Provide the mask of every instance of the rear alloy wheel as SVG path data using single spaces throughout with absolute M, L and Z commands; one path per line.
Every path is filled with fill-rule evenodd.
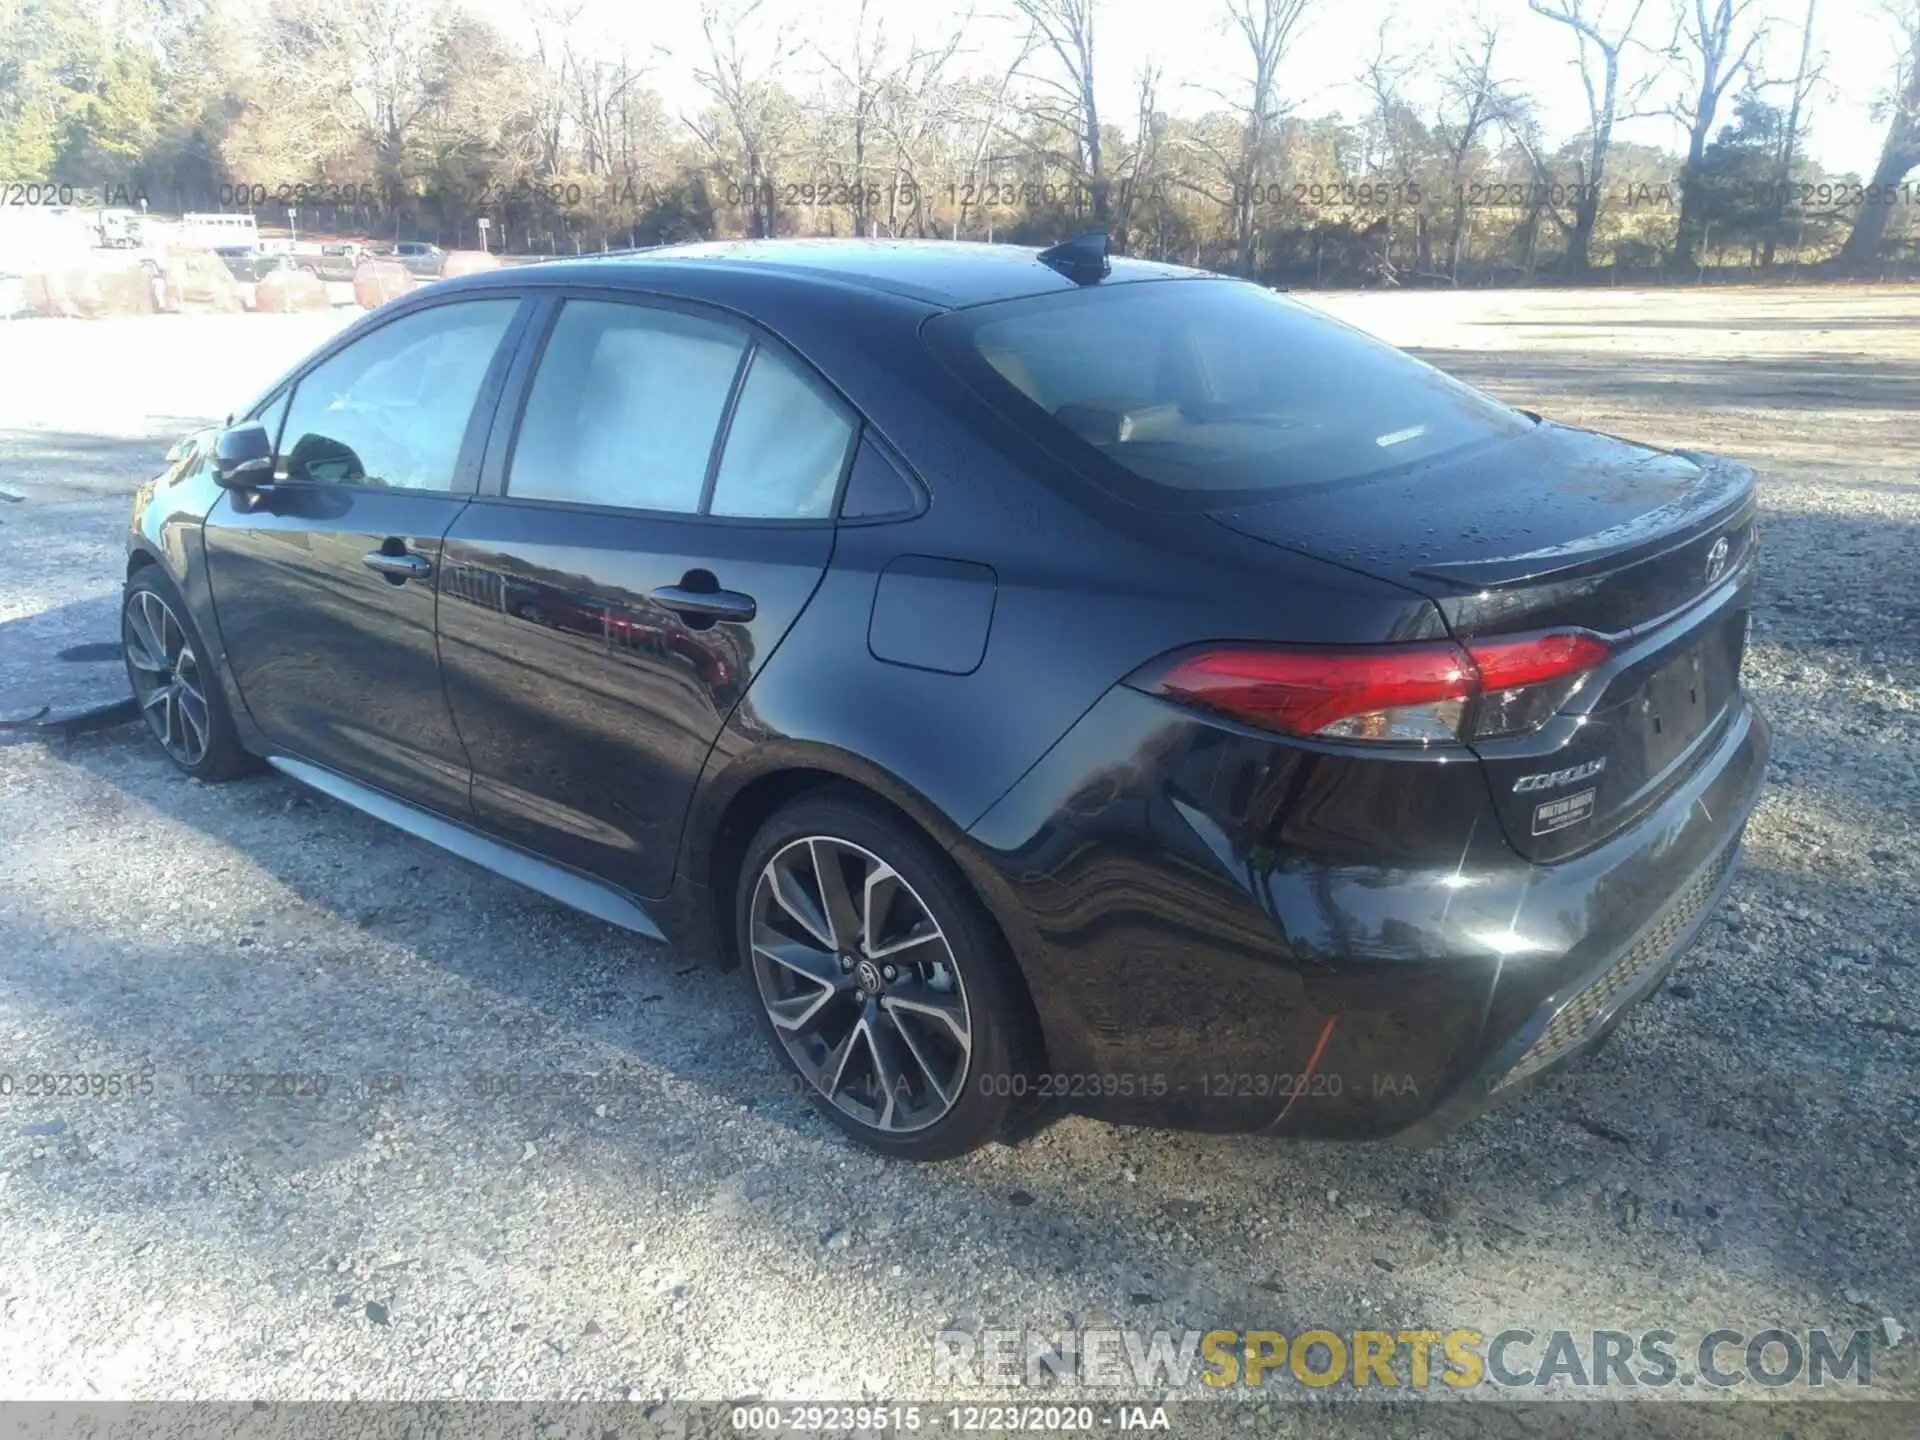
M 768 1031 L 815 1104 L 849 1134 L 884 1153 L 919 1159 L 949 1158 L 997 1137 L 1005 1127 L 1013 1099 L 1025 1088 L 1011 1081 L 1008 969 L 997 934 L 930 844 L 899 822 L 847 800 L 817 799 L 800 802 L 772 820 L 753 846 L 741 878 L 740 939 Z
M 200 643 L 171 584 L 150 566 L 130 577 L 124 596 L 122 616 L 123 655 L 133 692 L 147 726 L 168 757 L 184 771 L 204 780 L 224 779 L 251 768 L 250 758 L 241 748 L 223 700 L 209 675 Z

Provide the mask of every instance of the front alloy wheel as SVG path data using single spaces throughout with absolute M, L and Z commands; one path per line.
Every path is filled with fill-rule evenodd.
M 193 777 L 205 781 L 221 781 L 247 773 L 257 764 L 242 746 L 213 671 L 213 660 L 190 619 L 176 586 L 156 565 L 141 565 L 128 578 L 122 606 L 122 652 L 131 689 L 147 726 L 170 760 Z
M 167 754 L 184 768 L 192 770 L 206 759 L 211 740 L 212 722 L 198 658 L 182 622 L 164 598 L 153 589 L 139 588 L 128 593 L 123 610 L 123 641 L 129 674 L 142 715 Z
M 790 841 L 766 862 L 757 882 L 751 910 L 752 964 L 765 1011 L 790 1059 L 819 1094 L 858 1123 L 887 1133 L 922 1130 L 944 1117 L 963 1094 L 972 1051 L 972 1028 L 966 993 L 946 936 L 923 899 L 892 866 L 857 844 L 816 834 Z

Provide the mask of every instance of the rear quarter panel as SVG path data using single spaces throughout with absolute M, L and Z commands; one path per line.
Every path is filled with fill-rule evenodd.
M 783 770 L 807 769 L 847 777 L 888 800 L 949 849 L 1115 685 L 1146 661 L 1177 647 L 1213 639 L 1336 643 L 1427 638 L 1442 633 L 1437 610 L 1411 591 L 1231 532 L 1203 515 L 1160 515 L 1121 504 L 1058 472 L 914 345 L 886 344 L 887 365 L 873 363 L 881 330 L 862 338 L 856 312 L 815 334 L 790 311 L 767 321 L 830 376 L 909 463 L 931 499 L 923 515 L 895 523 L 842 525 L 823 584 L 730 718 L 706 764 L 683 841 L 679 886 L 713 886 L 715 907 L 724 914 L 733 876 L 716 873 L 714 840 L 729 805 L 749 784 Z M 890 613 L 876 656 L 873 619 L 883 575 L 906 556 L 986 568 L 993 592 L 984 651 L 968 669 L 916 666 L 912 632 L 925 631 L 928 656 L 959 654 L 943 633 L 958 621 L 929 588 L 922 614 Z M 1036 940 L 1014 893 L 988 868 L 972 878 L 1027 969 Z

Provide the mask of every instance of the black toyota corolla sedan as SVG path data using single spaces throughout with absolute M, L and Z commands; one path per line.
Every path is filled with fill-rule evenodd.
M 1310 1137 L 1433 1136 L 1584 1052 L 1665 975 L 1727 883 L 1765 769 L 1767 726 L 1739 688 L 1756 548 L 1752 475 L 1736 464 L 1588 433 L 1509 408 L 1305 306 L 1251 284 L 1117 258 L 1091 239 L 1048 250 L 942 243 L 786 242 L 699 246 L 500 271 L 441 284 L 366 315 L 213 431 L 184 442 L 135 503 L 124 608 L 125 658 L 145 719 L 174 763 L 210 781 L 260 762 L 560 902 L 743 971 L 742 997 L 798 1087 L 851 1136 L 898 1157 L 946 1158 L 1067 1109 L 1125 1122 Z

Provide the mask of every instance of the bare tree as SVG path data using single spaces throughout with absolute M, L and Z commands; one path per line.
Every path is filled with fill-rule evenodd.
M 1601 263 L 1610 247 L 1624 266 L 1736 244 L 1770 260 L 1770 247 L 1829 256 L 1853 227 L 1849 259 L 1905 252 L 1914 232 L 1898 181 L 1920 158 L 1920 0 L 1871 0 L 1905 24 L 1873 85 L 1860 85 L 1872 48 L 1855 43 L 1846 58 L 1856 90 L 1880 90 L 1881 163 L 1866 205 L 1802 211 L 1799 182 L 1826 178 L 1806 139 L 1809 112 L 1825 104 L 1821 49 L 1839 19 L 1827 0 L 1531 0 L 1545 26 L 1512 0 L 1488 2 L 1481 18 L 1441 25 L 1405 5 L 1365 68 L 1360 116 L 1304 118 L 1289 108 L 1305 27 L 1353 10 L 1312 0 L 1203 0 L 1180 18 L 1226 35 L 1229 63 L 1195 79 L 1209 98 L 1192 113 L 1171 113 L 1158 53 L 1132 75 L 1115 76 L 1105 0 L 992 0 L 971 27 L 1011 26 L 973 49 L 950 24 L 917 40 L 885 2 L 849 0 L 833 35 L 778 22 L 790 0 L 704 0 L 703 32 L 675 62 L 679 78 L 702 86 L 682 115 L 658 93 L 658 51 L 597 24 L 599 0 L 515 0 L 530 20 L 503 31 L 462 0 L 133 0 L 100 19 L 96 0 L 0 0 L 0 170 L 22 153 L 75 184 L 119 171 L 184 207 L 227 176 L 324 183 L 368 197 L 301 212 L 301 231 L 472 238 L 484 212 L 491 241 L 529 252 L 773 232 L 994 237 L 996 225 L 1036 239 L 1097 218 L 1121 249 L 1285 281 L 1387 280 Z M 1559 48 L 1568 68 L 1543 80 L 1588 103 L 1574 134 L 1551 137 L 1516 65 L 1516 26 Z M 1517 181 L 1528 197 L 1503 214 L 1469 204 L 1481 181 Z M 1685 206 L 1626 208 L 1613 197 L 1684 180 Z M 1625 143 L 1636 112 L 1675 121 L 1661 149 Z M 802 210 L 775 181 L 822 179 Z M 80 17 L 71 36 L 45 31 L 54 11 Z
M 749 210 L 749 233 L 758 239 L 773 235 L 778 223 L 775 171 L 781 128 L 791 107 L 778 75 L 797 47 L 783 34 L 775 34 L 769 56 L 756 63 L 743 40 L 752 30 L 751 22 L 764 0 L 750 0 L 744 6 L 707 4 L 700 19 L 707 46 L 707 65 L 694 69 L 694 78 L 714 102 L 721 122 L 687 119 L 687 123 L 717 163 L 726 161 L 733 146 L 746 173 L 740 178 Z
M 962 17 L 936 46 L 912 45 L 897 61 L 892 57 L 883 22 L 868 28 L 868 0 L 861 0 L 856 12 L 853 44 L 839 48 L 843 59 L 818 45 L 812 47 L 841 88 L 820 128 L 830 136 L 829 165 L 851 176 L 848 191 L 855 233 L 897 235 L 908 225 L 924 233 L 931 195 L 925 193 L 922 160 L 930 143 L 958 121 L 961 99 L 947 79 L 948 68 L 963 49 L 972 21 L 971 13 Z M 879 187 L 868 180 L 875 172 L 885 173 L 887 184 Z
M 1374 53 L 1358 79 L 1370 97 L 1371 109 L 1367 125 L 1367 173 L 1385 177 L 1395 197 L 1418 193 L 1417 166 L 1424 140 L 1418 118 L 1404 91 L 1407 79 L 1420 63 L 1420 57 L 1395 50 L 1388 41 L 1393 17 L 1381 21 Z M 1393 261 L 1395 230 L 1400 208 L 1396 201 L 1375 223 L 1383 245 L 1377 260 L 1377 275 L 1388 284 L 1398 283 Z M 1425 229 L 1425 213 L 1416 207 L 1414 214 L 1415 268 L 1423 267 L 1429 247 Z
M 1568 261 L 1576 274 L 1589 268 L 1592 240 L 1600 208 L 1613 127 L 1622 118 L 1621 56 L 1635 42 L 1634 32 L 1645 6 L 1645 0 L 1632 0 L 1625 21 L 1610 34 L 1601 28 L 1605 20 L 1606 0 L 1528 0 L 1529 7 L 1538 15 L 1568 27 L 1576 37 L 1578 67 L 1587 106 L 1589 121 L 1584 155 L 1579 168 L 1574 224 L 1568 240 Z
M 262 41 L 262 65 L 271 94 L 280 97 L 279 132 L 291 152 L 309 157 L 338 151 L 342 132 L 366 149 L 383 183 L 398 186 L 408 177 L 410 152 L 435 101 L 427 68 L 436 31 L 436 14 L 428 0 L 295 0 L 270 10 Z
M 1076 179 L 1090 192 L 1093 221 L 1098 225 L 1107 224 L 1109 204 L 1095 85 L 1095 11 L 1098 0 L 1015 0 L 1016 9 L 1030 22 L 1039 42 L 1059 61 L 1065 77 L 1036 73 L 1030 76 L 1056 96 L 1053 102 L 1038 108 L 1043 117 L 1074 135 L 1076 145 Z
M 1514 229 L 1522 272 L 1529 284 L 1534 278 L 1543 219 L 1550 222 L 1563 238 L 1571 233 L 1571 225 L 1553 201 L 1553 173 L 1543 154 L 1542 126 L 1536 105 L 1529 96 L 1508 91 L 1496 95 L 1497 121 L 1505 136 L 1527 161 L 1530 180 L 1528 203 L 1523 218 Z
M 975 126 L 962 188 L 958 189 L 954 214 L 952 236 L 957 239 L 966 218 L 972 184 L 982 178 L 987 149 L 994 136 L 1004 131 L 1004 117 L 1008 111 L 1013 81 L 1023 70 L 1040 37 L 1037 28 L 1029 27 L 1017 52 L 999 78 L 989 97 L 981 107 Z
M 574 63 L 573 39 L 585 7 L 585 0 L 528 0 L 525 11 L 532 39 L 532 55 L 539 72 L 539 83 L 532 99 L 533 127 L 540 148 L 539 165 L 542 174 L 557 173 L 562 167 L 562 155 L 572 140 L 570 79 Z
M 1149 61 L 1143 64 L 1136 78 L 1134 134 L 1119 168 L 1121 176 L 1118 200 L 1111 208 L 1112 227 L 1125 237 L 1130 229 L 1135 208 L 1144 194 L 1156 186 L 1163 138 L 1163 117 L 1158 107 L 1159 88 L 1162 81 L 1162 67 Z
M 1764 241 L 1762 263 L 1765 268 L 1773 265 L 1780 223 L 1785 213 L 1800 134 L 1806 122 L 1806 109 L 1814 86 L 1820 77 L 1821 68 L 1813 60 L 1813 36 L 1817 0 L 1807 0 L 1806 14 L 1802 28 L 1800 49 L 1776 164 L 1772 208 L 1773 223 L 1769 227 Z
M 636 104 L 651 67 L 646 63 L 636 64 L 624 45 L 611 58 L 582 58 L 574 66 L 574 101 L 580 132 L 581 160 L 588 174 L 632 170 L 642 130 L 651 116 L 651 106 Z
M 853 41 L 847 62 L 836 58 L 839 42 L 827 48 L 816 44 L 811 47 L 825 65 L 846 87 L 850 104 L 843 112 L 850 130 L 851 154 L 851 194 L 855 234 L 871 234 L 866 182 L 868 140 L 888 81 L 884 69 L 886 42 L 884 19 L 873 26 L 869 36 L 868 16 L 869 0 L 859 0 L 855 14 Z
M 1898 0 L 1887 7 L 1901 30 L 1901 45 L 1894 83 L 1887 105 L 1888 132 L 1860 212 L 1837 258 L 1844 264 L 1862 264 L 1876 260 L 1905 176 L 1920 163 L 1920 0 Z
M 1702 236 L 1701 169 L 1720 103 L 1731 84 L 1749 72 L 1753 51 L 1766 33 L 1765 17 L 1751 18 L 1758 0 L 1685 0 L 1668 54 L 1677 59 L 1684 57 L 1688 67 L 1688 95 L 1672 112 L 1688 131 L 1688 151 L 1680 173 L 1681 203 L 1673 257 L 1676 268 L 1692 268 Z
M 1453 206 L 1448 242 L 1448 273 L 1457 283 L 1468 219 L 1466 169 L 1475 147 L 1505 113 L 1502 87 L 1494 72 L 1499 38 L 1498 26 L 1484 21 L 1470 38 L 1456 41 L 1450 49 L 1447 64 L 1441 78 L 1442 108 L 1434 130 L 1446 154 Z
M 1225 108 L 1220 123 L 1194 126 L 1185 137 L 1188 147 L 1204 155 L 1212 172 L 1206 184 L 1188 184 L 1231 217 L 1236 271 L 1249 277 L 1254 273 L 1256 232 L 1254 218 L 1262 204 L 1264 183 L 1272 173 L 1273 152 L 1287 107 L 1281 98 L 1278 74 L 1294 33 L 1308 8 L 1311 0 L 1226 0 L 1227 27 L 1246 43 L 1253 67 L 1245 88 L 1228 91 L 1210 86 L 1201 87 Z
M 1307 9 L 1310 0 L 1226 0 L 1230 23 L 1246 44 L 1252 61 L 1252 76 L 1245 100 L 1235 107 L 1241 111 L 1240 149 L 1231 178 L 1237 272 L 1252 275 L 1254 238 L 1253 220 L 1261 183 L 1267 174 L 1273 137 L 1283 113 L 1278 76 L 1293 35 Z
M 922 166 L 926 151 L 957 128 L 962 113 L 961 94 L 947 79 L 947 70 L 962 50 L 973 19 L 970 13 L 960 19 L 941 44 L 931 47 L 913 46 L 902 62 L 879 77 L 879 101 L 873 114 L 874 130 L 890 144 L 889 181 L 885 194 L 887 234 L 898 235 L 906 221 L 901 208 L 904 202 L 917 233 L 928 234 L 932 194 Z

